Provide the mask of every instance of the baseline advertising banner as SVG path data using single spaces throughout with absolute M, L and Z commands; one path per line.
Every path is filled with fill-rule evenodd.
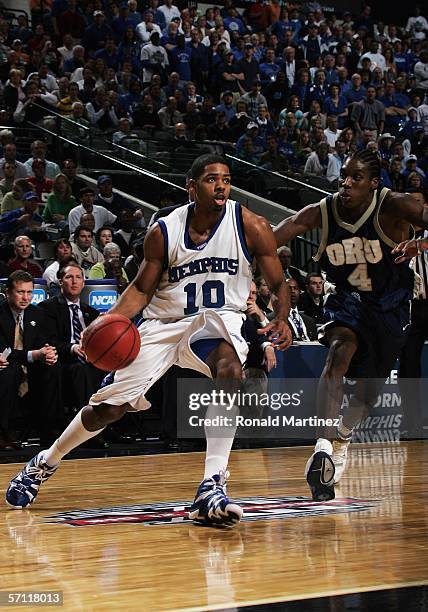
M 91 281 L 86 281 L 85 286 L 82 292 L 81 299 L 86 303 L 95 308 L 101 312 L 107 312 L 116 302 L 118 297 L 116 285 L 112 283 L 99 285 L 100 284 L 92 284 Z
M 319 377 L 323 368 L 327 351 L 323 346 L 316 344 L 293 346 L 284 353 L 277 353 L 278 364 L 269 379 L 263 377 L 247 379 L 237 391 L 233 381 L 222 381 L 222 389 L 211 379 L 178 379 L 177 415 L 178 437 L 191 438 L 205 437 L 206 428 L 212 437 L 229 437 L 236 426 L 238 437 L 256 439 L 313 439 L 317 437 L 334 437 L 337 423 L 328 411 L 321 415 L 317 414 L 317 402 L 324 406 L 334 406 L 328 390 L 319 386 Z M 343 381 L 343 392 L 342 413 L 354 414 L 354 420 L 359 422 L 354 431 L 354 441 L 365 442 L 393 442 L 401 439 L 428 438 L 428 420 L 423 399 L 427 397 L 428 379 L 407 379 L 399 381 L 395 368 L 386 381 L 374 379 Z

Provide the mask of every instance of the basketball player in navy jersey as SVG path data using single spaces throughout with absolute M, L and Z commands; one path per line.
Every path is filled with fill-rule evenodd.
M 314 228 L 322 228 L 322 241 L 314 259 L 320 262 L 331 288 L 326 297 L 324 308 L 327 323 L 321 328 L 320 341 L 330 347 L 321 379 L 317 399 L 318 417 L 338 419 L 343 397 L 342 383 L 344 375 L 358 381 L 348 409 L 340 420 L 338 428 L 326 428 L 317 432 L 318 438 L 314 453 L 307 462 L 305 473 L 314 501 L 334 499 L 334 484 L 339 481 L 345 469 L 348 448 L 353 429 L 376 398 L 381 380 L 385 380 L 399 355 L 405 339 L 405 329 L 409 322 L 414 276 L 407 262 L 395 263 L 393 249 L 409 236 L 410 225 L 428 228 L 428 212 L 409 195 L 379 188 L 381 166 L 378 156 L 374 153 L 364 150 L 348 158 L 342 168 L 337 193 L 303 209 L 277 226 L 274 231 L 279 246 Z
M 254 255 L 272 293 L 276 294 L 278 304 L 276 318 L 264 328 L 276 349 L 285 350 L 292 342 L 287 320 L 289 307 L 288 290 L 276 252 L 275 238 L 268 222 L 229 199 L 231 184 L 230 170 L 224 159 L 215 155 L 204 155 L 192 164 L 189 191 L 193 194 L 194 202 L 176 209 L 153 225 L 144 241 L 144 259 L 137 276 L 110 311 L 131 318 L 143 310 L 144 321 L 140 326 L 141 352 L 130 366 L 115 373 L 113 382 L 99 390 L 49 449 L 40 452 L 10 483 L 5 497 L 9 505 L 19 509 L 29 506 L 34 500 L 41 484 L 55 472 L 62 457 L 80 444 L 94 436 L 129 411 L 145 409 L 150 406 L 145 397 L 147 391 L 173 364 L 192 369 L 224 382 L 235 381 L 235 390 L 240 383 L 248 347 L 241 334 L 252 276 L 251 262 Z M 189 517 L 204 525 L 226 527 L 235 525 L 242 518 L 242 509 L 226 497 L 227 464 L 236 427 L 219 436 L 206 427 L 207 449 L 204 478 L 198 489 Z

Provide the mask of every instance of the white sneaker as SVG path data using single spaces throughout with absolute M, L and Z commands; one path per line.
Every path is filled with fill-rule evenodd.
M 337 484 L 342 477 L 346 467 L 347 460 L 348 450 L 351 440 L 344 441 L 340 440 L 333 440 L 333 454 L 332 456 L 335 467 L 334 483 Z
M 319 439 L 315 447 L 314 452 L 307 462 L 305 469 L 305 476 L 308 484 L 311 490 L 313 501 L 320 502 L 328 501 L 335 498 L 334 483 L 335 468 L 332 457 L 333 450 L 332 445 L 327 439 Z

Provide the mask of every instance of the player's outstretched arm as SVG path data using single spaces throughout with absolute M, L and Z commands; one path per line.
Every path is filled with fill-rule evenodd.
M 395 263 L 399 264 L 407 260 L 409 260 L 418 255 L 421 255 L 423 251 L 428 249 L 428 239 L 418 238 L 404 241 L 400 243 L 394 248 L 392 252 L 398 255 L 395 260 Z
M 322 221 L 320 205 L 318 202 L 307 206 L 300 211 L 283 221 L 275 227 L 273 230 L 278 248 L 285 245 L 291 240 L 297 237 L 298 235 L 303 234 L 312 229 L 322 227 Z
M 408 236 L 408 224 L 426 229 L 428 229 L 428 209 L 418 202 L 409 194 L 392 192 L 386 202 L 388 215 L 396 218 L 398 222 L 403 222 L 403 238 Z M 391 251 L 398 256 L 394 263 L 400 263 L 410 259 L 421 253 L 424 250 L 428 248 L 428 241 L 425 239 L 407 239 L 402 241 Z
M 109 314 L 120 314 L 129 318 L 132 318 L 148 305 L 159 283 L 163 268 L 164 252 L 164 241 L 162 232 L 158 224 L 155 224 L 145 237 L 144 246 L 144 259 L 137 275 L 133 282 L 126 289 L 112 309 L 109 310 Z
M 290 306 L 289 289 L 284 277 L 281 265 L 277 256 L 275 239 L 271 228 L 267 220 L 244 209 L 243 214 L 246 240 L 251 253 L 255 256 L 261 272 L 271 292 L 278 298 L 275 305 L 276 317 L 265 327 L 260 332 L 264 334 L 270 334 L 270 339 L 274 347 L 280 350 L 284 350 L 289 347 L 292 342 L 291 331 L 288 325 L 288 317 Z

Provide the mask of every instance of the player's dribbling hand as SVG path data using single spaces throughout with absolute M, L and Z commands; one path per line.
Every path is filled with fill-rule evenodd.
M 398 254 L 398 257 L 395 258 L 395 263 L 398 264 L 411 259 L 417 255 L 418 255 L 418 250 L 417 241 L 414 239 L 410 240 L 407 240 L 400 243 L 392 250 L 392 254 Z
M 280 319 L 274 319 L 265 327 L 257 331 L 258 334 L 267 336 L 273 347 L 278 350 L 285 351 L 292 343 L 292 334 L 290 328 L 286 322 Z
M 71 349 L 73 354 L 77 357 L 81 359 L 86 360 L 86 356 L 84 351 L 83 350 L 81 343 L 77 344 L 72 345 Z

